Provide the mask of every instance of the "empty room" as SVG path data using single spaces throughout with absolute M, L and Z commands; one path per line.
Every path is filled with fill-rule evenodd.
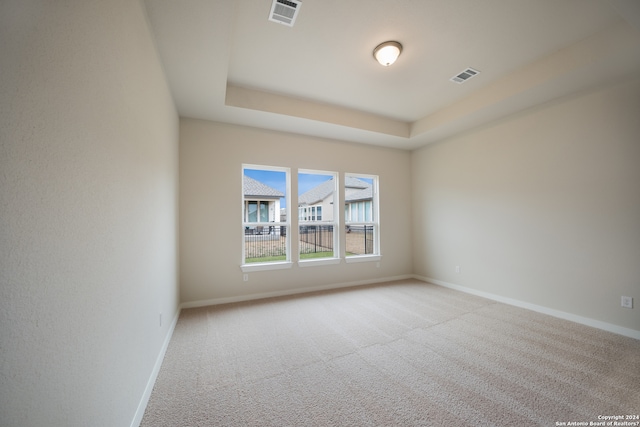
M 640 6 L 636 0 L 233 0 L 2 0 L 0 10 L 0 426 L 464 426 L 565 425 L 640 426 Z

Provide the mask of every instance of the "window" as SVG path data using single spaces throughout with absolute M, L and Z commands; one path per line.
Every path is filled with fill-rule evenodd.
M 290 174 L 288 169 L 275 167 L 248 165 L 243 165 L 243 220 L 242 224 L 243 242 L 242 265 L 244 271 L 273 268 L 281 268 L 290 262 L 290 224 L 287 212 L 287 203 L 290 191 Z
M 299 257 L 300 261 L 315 260 L 338 260 L 339 255 L 338 246 L 338 218 L 336 207 L 337 186 L 338 182 L 337 173 L 331 172 L 304 170 L 298 170 L 298 219 Z
M 253 223 L 260 222 L 273 222 L 270 218 L 269 211 L 269 205 L 274 202 L 266 201 L 255 201 L 245 200 L 246 207 L 245 208 L 246 215 L 245 222 L 249 222 Z
M 379 183 L 378 176 L 348 173 L 344 175 L 344 187 L 340 185 L 338 172 L 300 169 L 296 175 L 298 194 L 290 198 L 291 174 L 288 168 L 244 164 L 242 168 L 242 236 L 243 240 L 241 268 L 243 272 L 274 269 L 290 268 L 294 260 L 302 267 L 340 263 L 343 252 L 347 263 L 380 260 Z M 342 210 L 344 207 L 344 222 L 341 222 Z M 292 254 L 291 247 L 298 250 Z M 296 227 L 291 229 L 292 220 Z
M 299 214 L 299 221 L 322 221 L 322 206 L 302 206 L 298 208 Z
M 368 175 L 345 174 L 345 197 L 344 210 L 346 238 L 345 243 L 345 251 L 347 259 L 352 258 L 376 255 L 380 255 L 379 246 L 378 182 L 378 176 Z

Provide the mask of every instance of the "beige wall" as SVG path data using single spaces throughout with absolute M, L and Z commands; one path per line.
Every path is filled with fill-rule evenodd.
M 317 287 L 367 281 L 410 274 L 412 270 L 410 248 L 410 153 L 405 151 L 364 146 L 303 136 L 189 119 L 181 119 L 180 134 L 180 278 L 182 301 L 187 303 L 199 301 L 239 299 L 252 295 L 303 290 Z M 380 187 L 382 259 L 378 269 L 374 263 L 359 263 L 309 267 L 294 267 L 286 270 L 251 272 L 246 283 L 240 269 L 242 237 L 241 167 L 242 163 L 287 167 L 294 171 L 299 168 L 340 172 L 342 181 L 344 172 L 380 175 Z M 292 194 L 297 194 L 296 181 L 292 179 Z M 297 221 L 297 211 L 294 205 L 293 216 Z
M 640 79 L 542 107 L 413 153 L 188 119 L 180 122 L 180 200 L 177 193 L 178 119 L 150 37 L 142 5 L 136 1 L 67 0 L 63 1 L 9 0 L 0 2 L 0 332 L 0 426 L 64 425 L 69 426 L 130 425 L 178 307 L 176 227 L 178 206 L 180 210 L 180 264 L 181 302 L 232 300 L 273 293 L 285 293 L 415 274 L 639 330 L 640 276 Z M 323 170 L 379 175 L 383 254 L 379 269 L 372 263 L 355 263 L 250 273 L 246 283 L 239 268 L 241 248 L 241 163 Z M 620 294 L 636 297 L 634 310 L 620 309 Z
M 413 266 L 418 275 L 640 331 L 640 80 L 636 79 L 544 106 L 414 152 L 412 157 L 413 209 Z M 634 296 L 635 309 L 620 308 L 620 295 Z
M 178 119 L 152 43 L 141 4 L 136 1 L 70 0 L 66 1 L 4 0 L 0 3 L 0 298 L 0 426 L 130 426 L 178 307 L 176 233 Z M 159 312 L 164 314 L 163 326 L 159 326 Z

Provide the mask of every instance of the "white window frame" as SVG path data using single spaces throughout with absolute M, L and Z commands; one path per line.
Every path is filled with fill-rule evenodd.
M 338 264 L 341 262 L 340 239 L 340 220 L 338 207 L 340 206 L 340 191 L 339 173 L 334 171 L 329 171 L 305 169 L 298 169 L 297 177 L 299 182 L 299 174 L 308 174 L 332 176 L 334 183 L 332 214 L 333 220 L 325 220 L 327 215 L 325 209 L 322 209 L 322 220 L 314 220 L 317 216 L 317 209 L 308 210 L 315 207 L 308 206 L 299 208 L 303 210 L 303 215 L 299 215 L 298 226 L 296 232 L 299 242 L 300 240 L 300 227 L 307 225 L 324 225 L 333 226 L 333 257 L 320 258 L 314 259 L 300 259 L 300 247 L 298 247 L 298 266 L 303 267 Z
M 242 251 L 240 267 L 243 272 L 284 269 L 292 267 L 291 254 L 291 237 L 292 233 L 291 220 L 291 205 L 293 201 L 291 195 L 291 173 L 290 168 L 264 165 L 246 164 L 242 164 L 241 171 L 241 183 L 244 182 L 245 169 L 279 172 L 284 172 L 286 184 L 285 198 L 286 202 L 286 221 L 274 222 L 248 222 L 249 217 L 245 217 L 245 211 L 246 202 L 256 200 L 252 199 L 245 199 L 244 190 L 244 184 L 241 185 L 242 189 L 241 205 L 242 209 L 241 217 L 242 221 L 241 233 L 242 237 Z M 272 261 L 261 263 L 245 263 L 245 227 L 258 227 L 260 226 L 265 227 L 286 227 L 286 261 Z
M 345 230 L 349 226 L 360 227 L 373 226 L 373 233 L 374 237 L 373 248 L 373 254 L 352 255 L 348 257 L 345 252 L 345 262 L 349 263 L 366 262 L 372 262 L 379 261 L 382 257 L 380 249 L 380 220 L 379 197 L 379 175 L 352 173 L 345 173 L 345 184 L 348 177 L 355 178 L 363 178 L 372 180 L 372 202 L 371 213 L 373 217 L 368 221 L 352 221 L 351 218 L 347 218 L 346 212 L 347 208 L 346 195 L 345 196 L 345 201 L 343 205 L 344 225 Z M 362 217 L 366 219 L 366 214 Z M 363 206 L 366 204 L 363 201 Z

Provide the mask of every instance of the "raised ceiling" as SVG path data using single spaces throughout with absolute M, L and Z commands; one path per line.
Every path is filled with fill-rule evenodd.
M 640 2 L 629 0 L 315 0 L 303 0 L 293 28 L 267 20 L 273 0 L 145 0 L 146 10 L 179 114 L 183 116 L 404 149 L 412 149 L 557 98 L 624 79 L 640 71 Z M 398 40 L 404 49 L 396 64 L 382 68 L 372 57 L 373 47 L 386 40 Z M 481 73 L 461 85 L 448 80 L 469 66 Z

